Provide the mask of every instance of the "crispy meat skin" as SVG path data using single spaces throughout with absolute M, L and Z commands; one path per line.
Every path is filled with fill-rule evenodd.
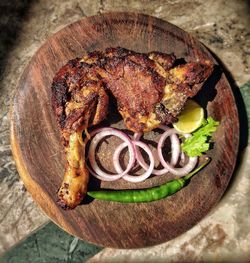
M 156 52 L 145 54 L 139 53 L 118 47 L 119 48 L 108 48 L 104 52 L 96 51 L 88 53 L 82 57 L 71 60 L 59 70 L 53 80 L 52 87 L 52 104 L 60 130 L 67 160 L 63 182 L 58 192 L 59 204 L 64 208 L 73 208 L 79 204 L 86 194 L 89 175 L 86 168 L 84 156 L 85 146 L 81 134 L 87 128 L 100 122 L 106 117 L 109 99 L 108 93 L 112 94 L 117 100 L 118 109 L 128 129 L 135 132 L 147 132 L 157 127 L 162 123 L 169 123 L 174 122 L 189 97 L 193 97 L 199 90 L 204 82 L 212 74 L 213 66 L 209 60 L 198 63 L 192 62 L 177 66 L 173 66 L 176 60 L 175 55 Z
M 57 118 L 57 121 L 61 129 L 69 132 L 70 134 L 72 129 L 76 131 L 82 126 L 86 127 L 85 122 L 90 120 L 85 120 L 83 114 L 88 112 L 88 115 L 95 114 L 91 124 L 95 124 L 101 121 L 105 117 L 108 103 L 108 98 L 102 84 L 97 77 L 95 66 L 86 63 L 81 59 L 77 58 L 72 60 L 71 60 L 64 66 L 58 72 L 53 80 L 52 87 L 52 106 Z M 89 107 L 93 104 L 100 102 L 100 109 L 96 113 L 94 107 Z M 81 121 L 78 120 L 81 116 Z
M 61 131 L 61 136 L 66 156 L 66 161 L 64 178 L 58 193 L 58 202 L 61 207 L 65 209 L 71 209 L 80 204 L 86 193 L 89 175 L 85 162 L 85 146 L 82 137 L 82 132 L 89 126 L 97 124 L 105 118 L 108 106 L 108 97 L 102 84 L 97 77 L 94 65 L 90 66 L 90 60 L 87 64 L 81 59 L 77 58 L 68 62 L 65 66 L 61 68 L 53 80 L 52 89 L 52 105 L 57 119 L 58 125 Z
M 117 100 L 118 105 L 118 109 L 124 119 L 125 124 L 130 130 L 137 131 L 141 131 L 145 129 L 145 124 L 142 118 L 147 118 L 154 110 L 154 106 L 160 101 L 163 96 L 163 92 L 165 84 L 165 79 L 157 73 L 154 67 L 156 64 L 143 54 L 128 54 L 128 56 L 120 57 L 115 56 L 106 60 L 106 62 L 104 66 L 105 74 L 102 74 L 103 80 L 106 84 L 107 89 L 110 91 Z

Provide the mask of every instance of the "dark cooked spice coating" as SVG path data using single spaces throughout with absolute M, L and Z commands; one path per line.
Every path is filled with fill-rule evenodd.
M 115 97 L 117 99 L 119 107 L 127 109 L 130 115 L 134 116 L 136 113 L 140 113 L 143 115 L 148 115 L 152 111 L 155 104 L 160 101 L 163 95 L 163 89 L 165 85 L 165 79 L 161 76 L 151 67 L 147 67 L 141 64 L 135 62 L 128 57 L 122 58 L 116 58 L 109 60 L 105 66 L 105 69 L 108 73 L 103 79 L 107 86 L 107 87 Z
M 159 52 L 150 52 L 149 54 L 148 52 L 148 57 L 162 66 L 164 69 L 166 71 L 172 68 L 176 60 L 176 58 L 174 54 L 167 54 Z
M 60 69 L 56 75 L 53 80 L 52 87 L 52 106 L 57 118 L 59 124 L 61 128 L 64 128 L 66 120 L 66 116 L 65 109 L 66 103 L 71 99 L 71 95 L 69 91 L 69 86 L 72 85 L 76 85 L 76 84 L 82 76 L 86 74 L 86 69 L 80 61 L 80 58 L 77 58 L 70 60 L 67 64 Z
M 82 137 L 82 132 L 105 119 L 107 114 L 110 94 L 117 100 L 118 109 L 128 129 L 135 132 L 146 132 L 158 127 L 162 123 L 171 123 L 176 120 L 188 97 L 194 96 L 211 73 L 213 68 L 212 63 L 208 61 L 200 63 L 187 63 L 183 65 L 175 66 L 176 57 L 172 54 L 165 54 L 157 52 L 153 52 L 146 54 L 136 52 L 117 47 L 119 48 L 108 48 L 104 52 L 98 51 L 89 52 L 81 58 L 71 60 L 59 70 L 53 80 L 52 87 L 52 104 L 60 130 L 66 158 L 64 178 L 58 192 L 58 204 L 65 209 L 72 209 L 80 203 L 86 194 L 89 177 L 89 172 L 86 166 L 85 157 L 85 143 Z
M 212 66 L 206 63 L 189 63 L 175 67 L 174 66 L 176 59 L 173 54 L 166 54 L 159 52 L 151 52 L 147 54 L 140 53 L 118 47 L 119 48 L 107 48 L 104 52 L 98 51 L 89 52 L 82 59 L 78 58 L 71 60 L 59 70 L 54 79 L 52 85 L 52 105 L 61 129 L 66 129 L 69 133 L 71 129 L 76 129 L 80 126 L 89 126 L 104 119 L 107 111 L 108 95 L 98 96 L 100 88 L 104 93 L 108 90 L 112 93 L 117 100 L 118 108 L 128 129 L 139 132 L 149 130 L 146 126 L 143 116 L 148 119 L 151 113 L 155 114 L 155 120 L 164 123 L 174 122 L 184 105 L 188 97 L 193 97 L 199 90 L 204 82 L 211 73 Z M 93 124 L 93 116 L 98 100 L 102 109 Z M 88 89 L 87 83 L 92 83 L 92 91 L 90 96 L 80 95 L 84 89 Z M 169 95 L 163 100 L 165 86 L 169 84 L 173 85 L 168 92 L 174 94 L 174 97 Z M 78 102 L 74 110 L 70 108 L 68 114 L 66 108 L 70 102 Z M 104 99 L 103 103 L 99 100 Z M 82 101 L 82 105 L 78 104 Z M 85 119 L 82 115 L 86 115 Z M 74 125 L 75 122 L 79 123 Z
M 98 79 L 94 63 L 86 63 L 81 59 L 77 58 L 70 61 L 63 67 L 59 71 L 53 80 L 52 87 L 52 106 L 57 118 L 57 121 L 61 129 L 70 132 L 71 129 L 76 131 L 80 126 L 95 124 L 99 122 L 105 118 L 107 112 L 108 102 L 108 97 L 104 89 L 102 81 Z M 94 117 L 97 105 L 98 105 L 98 116 Z M 68 109 L 68 114 L 67 111 L 67 107 L 69 103 L 73 103 L 72 107 Z M 83 92 L 85 89 L 86 93 Z

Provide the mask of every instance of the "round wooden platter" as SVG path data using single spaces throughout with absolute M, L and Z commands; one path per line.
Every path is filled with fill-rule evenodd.
M 214 147 L 208 154 L 212 157 L 212 162 L 201 172 L 192 179 L 188 186 L 174 195 L 165 199 L 149 203 L 133 204 L 125 204 L 93 200 L 85 202 L 73 210 L 64 211 L 56 204 L 57 194 L 64 172 L 64 158 L 59 133 L 51 107 L 51 83 L 54 75 L 67 61 L 73 58 L 82 56 L 84 52 L 119 46 L 140 52 L 158 51 L 175 54 L 179 58 L 183 58 L 187 61 L 195 61 L 199 59 L 213 59 L 207 49 L 190 35 L 174 25 L 156 18 L 140 14 L 128 13 L 110 13 L 101 15 L 85 18 L 66 27 L 50 37 L 36 53 L 31 60 L 20 80 L 18 90 L 13 102 L 11 120 L 11 140 L 13 153 L 19 173 L 26 187 L 34 199 L 48 216 L 57 224 L 71 234 L 85 240 L 105 247 L 126 248 L 134 248 L 150 246 L 164 242 L 176 237 L 189 229 L 202 219 L 219 200 L 226 188 L 233 172 L 237 156 L 239 137 L 239 128 L 238 115 L 232 91 L 224 73 L 217 70 L 209 79 L 197 97 L 201 104 L 206 108 L 209 115 L 220 121 L 220 125 L 214 137 L 215 142 Z M 170 179 L 172 175 L 168 174 L 164 176 L 154 177 L 138 185 L 127 183 L 122 180 L 111 183 L 101 183 L 100 187 L 119 188 L 139 188 L 157 185 Z M 106 156 L 112 155 L 112 145 L 107 149 Z M 92 177 L 90 185 L 95 181 Z

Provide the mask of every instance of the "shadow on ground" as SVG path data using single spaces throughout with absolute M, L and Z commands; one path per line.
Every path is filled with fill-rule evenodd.
M 231 190 L 233 186 L 236 179 L 237 173 L 238 170 L 242 162 L 243 155 L 244 153 L 244 149 L 248 146 L 249 142 L 249 117 L 247 111 L 249 103 L 248 100 L 249 94 L 249 90 L 248 93 L 246 88 L 250 87 L 249 86 L 250 82 L 247 83 L 242 87 L 240 89 L 237 85 L 231 73 L 225 65 L 216 54 L 209 50 L 212 54 L 218 63 L 226 77 L 230 85 L 235 99 L 235 103 L 238 111 L 239 123 L 239 139 L 238 154 L 233 174 L 225 192 L 224 196 L 225 198 L 225 194 Z M 245 89 L 244 86 L 246 87 Z
M 34 0 L 1 0 L 0 3 L 0 80 L 3 80 L 4 71 L 6 64 L 8 60 L 8 56 L 10 52 L 13 48 L 17 42 L 20 31 L 22 27 L 22 24 L 26 17 L 29 9 L 33 1 Z M 0 88 L 1 90 L 1 85 Z

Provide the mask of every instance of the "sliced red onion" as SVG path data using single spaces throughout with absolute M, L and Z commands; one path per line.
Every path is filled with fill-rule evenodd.
M 124 133 L 120 131 L 113 128 L 102 128 L 95 130 L 89 135 L 94 136 L 90 144 L 89 151 L 89 160 L 92 168 L 94 172 L 93 175 L 99 179 L 107 181 L 111 181 L 118 180 L 129 172 L 133 166 L 135 161 L 135 149 L 133 144 L 129 137 Z M 126 170 L 122 171 L 117 174 L 112 175 L 101 170 L 97 163 L 95 158 L 95 154 L 96 148 L 98 144 L 104 137 L 111 136 L 111 135 L 116 136 L 123 140 L 125 142 L 128 147 L 129 151 L 129 162 L 127 166 Z M 90 171 L 91 173 L 91 168 Z
M 184 164 L 186 159 L 186 156 L 184 152 L 181 152 L 180 157 L 181 163 Z
M 141 182 L 148 178 L 152 173 L 154 166 L 154 158 L 152 153 L 150 149 L 145 143 L 138 141 L 133 141 L 133 144 L 139 147 L 140 147 L 148 154 L 150 163 L 149 167 L 146 170 L 145 168 L 146 172 L 141 175 L 136 176 L 132 176 L 128 174 L 124 175 L 123 178 L 123 179 L 128 181 L 131 182 Z M 115 168 L 118 173 L 124 173 L 120 165 L 119 161 L 119 157 L 122 150 L 127 146 L 125 142 L 117 147 L 114 153 L 113 158 Z
M 98 179 L 104 181 L 114 181 L 118 180 L 115 178 L 114 180 L 113 176 L 114 177 L 113 175 L 109 177 L 108 177 L 101 175 L 101 176 L 94 172 L 92 168 L 88 165 L 87 164 L 87 169 L 88 169 L 90 173 Z
M 173 174 L 178 176 L 182 176 L 185 175 L 191 171 L 195 166 L 197 162 L 198 158 L 196 157 L 189 157 L 189 159 L 188 163 L 184 166 L 180 168 L 174 168 L 170 163 L 165 161 L 162 154 L 162 147 L 167 137 L 171 136 L 170 135 L 178 133 L 175 129 L 169 129 L 163 133 L 159 141 L 157 149 L 158 149 L 158 153 L 161 164 L 166 168 Z M 183 136 L 187 138 L 188 137 L 191 135 L 187 134 L 183 134 Z
M 134 137 L 133 135 L 134 139 L 135 140 L 137 141 L 141 138 L 142 134 L 142 133 L 134 133 Z
M 178 161 L 180 153 L 180 143 L 178 137 L 175 133 L 174 133 L 170 135 L 171 145 L 171 159 L 170 163 L 172 166 L 176 165 L 176 164 Z M 136 154 L 138 163 L 143 167 L 143 169 L 147 170 L 149 166 L 147 165 L 142 156 L 139 150 L 136 147 Z M 162 168 L 164 169 L 156 170 L 158 169 L 153 169 L 152 174 L 157 175 L 161 175 L 165 174 L 170 171 L 169 170 L 168 168 Z M 170 129 L 168 126 L 164 125 L 161 125 L 157 128 L 164 130 L 164 131 L 168 131 Z M 139 140 L 142 134 L 140 133 L 135 133 L 134 135 L 134 139 L 137 140 Z

